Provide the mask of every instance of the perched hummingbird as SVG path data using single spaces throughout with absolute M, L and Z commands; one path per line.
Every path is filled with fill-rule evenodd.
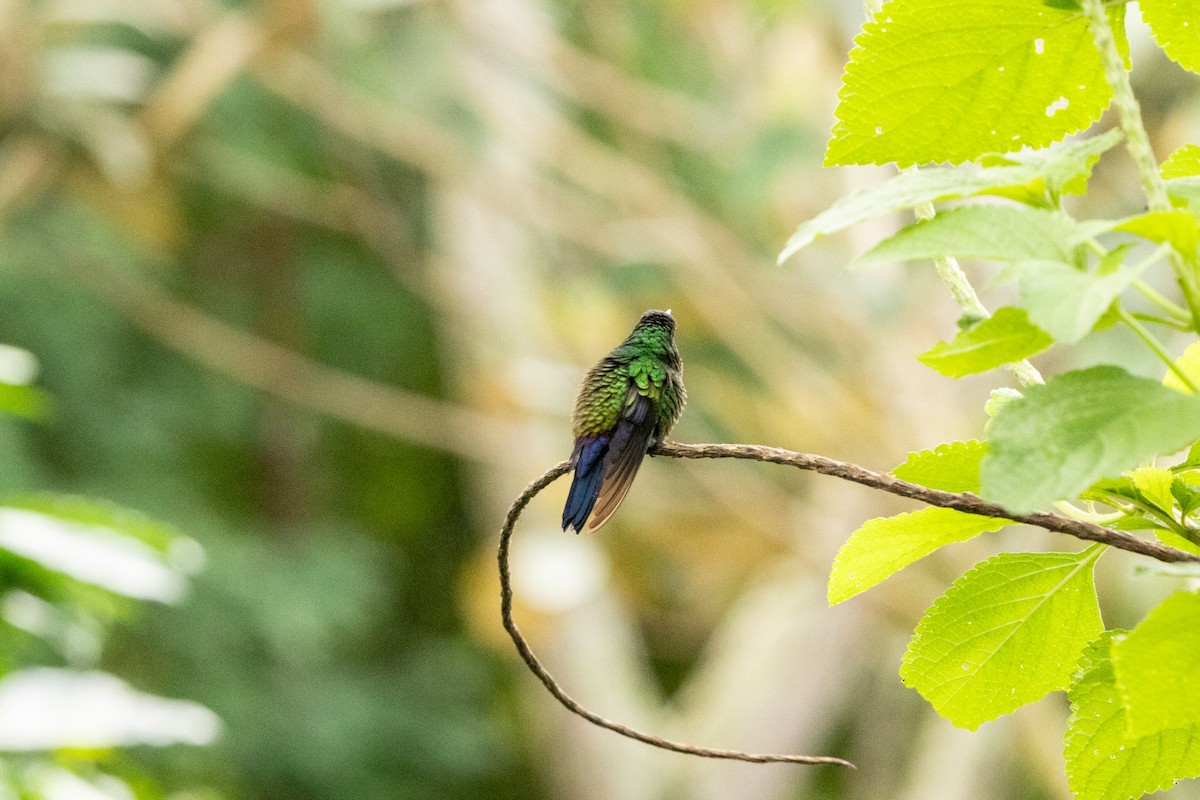
M 563 514 L 563 529 L 573 527 L 578 534 L 590 517 L 589 529 L 596 530 L 610 518 L 626 495 L 649 447 L 662 441 L 682 413 L 686 394 L 682 379 L 682 363 L 674 341 L 675 321 L 670 311 L 647 310 L 626 339 L 586 373 L 577 398 L 573 418 L 574 447 L 570 462 L 575 473 Z

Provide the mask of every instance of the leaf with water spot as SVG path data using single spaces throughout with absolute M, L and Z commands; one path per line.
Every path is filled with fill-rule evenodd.
M 1114 641 L 1124 634 L 1120 631 L 1108 631 L 1085 649 L 1068 695 L 1071 705 L 1064 750 L 1069 786 L 1079 800 L 1135 800 L 1147 794 L 1166 789 L 1180 779 L 1200 776 L 1200 729 L 1193 727 L 1171 729 L 1140 737 L 1128 737 L 1127 710 L 1116 684 L 1111 652 Z
M 906 684 L 916 689 L 940 714 L 958 726 L 975 730 L 979 725 L 1068 686 L 1074 666 L 1085 645 L 1101 633 L 1102 627 L 1094 587 L 1093 566 L 1102 548 L 1095 546 L 1079 553 L 1006 553 L 987 559 L 963 575 L 932 606 L 918 625 L 906 652 L 900 674 Z
M 1143 19 L 1147 24 L 1160 47 L 1174 60 L 1182 66 L 1194 72 L 1200 72 L 1200 0 L 1140 0 L 1139 5 Z
M 1174 151 L 1163 163 L 1159 169 L 1164 180 L 1168 180 L 1200 176 L 1200 145 L 1188 144 Z
M 1040 0 L 991 0 L 987 2 L 932 0 L 891 0 L 867 23 L 856 39 L 843 79 L 833 134 L 825 156 L 828 165 L 897 163 L 902 166 L 935 162 L 964 162 L 986 153 L 1043 147 L 1091 125 L 1111 102 L 1111 92 L 1086 19 L 1078 9 L 1056 8 Z M 1122 6 L 1108 9 L 1120 47 L 1125 50 Z M 931 136 L 930 120 L 947 121 Z
M 1128 733 L 1132 736 L 1141 736 L 1175 728 L 1200 728 L 1200 646 L 1200 594 L 1192 592 L 1177 592 L 1154 609 L 1124 638 L 1114 643 L 1112 652 L 1117 686 L 1127 709 Z

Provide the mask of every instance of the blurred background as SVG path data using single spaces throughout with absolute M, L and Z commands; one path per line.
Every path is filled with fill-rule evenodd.
M 500 624 L 494 547 L 506 507 L 525 485 L 571 452 L 569 413 L 581 373 L 624 337 L 645 308 L 674 309 L 690 399 L 676 439 L 776 444 L 889 470 L 910 451 L 981 434 L 988 389 L 1011 381 L 1002 373 L 952 383 L 921 367 L 912 356 L 953 333 L 957 310 L 930 270 L 914 264 L 852 275 L 840 266 L 908 220 L 883 220 L 816 244 L 782 268 L 773 259 L 794 226 L 848 192 L 891 176 L 890 168 L 821 169 L 841 72 L 864 10 L 841 0 L 542 0 L 0 0 L 0 698 L 0 798 L 228 800 L 960 798 L 1068 798 L 1061 755 L 1067 703 L 1059 694 L 968 734 L 953 728 L 898 682 L 900 656 L 923 609 L 972 562 L 1003 549 L 1073 547 L 1047 534 L 1019 530 L 953 546 L 846 604 L 828 609 L 823 585 L 836 548 L 864 520 L 911 506 L 859 487 L 755 463 L 648 461 L 620 514 L 597 536 L 559 531 L 565 479 L 541 494 L 523 516 L 512 552 L 518 620 L 547 665 L 580 701 L 602 714 L 668 737 L 721 748 L 842 755 L 859 770 L 708 762 L 650 749 L 591 727 L 558 706 L 518 660 Z M 1160 157 L 1200 135 L 1197 83 L 1164 60 L 1134 26 L 1135 76 Z M 1113 553 L 1101 567 L 1106 623 L 1127 626 L 1169 588 L 1133 577 L 1130 557 Z M 1115 150 L 1103 159 L 1081 214 L 1116 216 L 1144 206 L 1127 156 Z M 1117 330 L 1072 353 L 1038 360 L 1046 373 L 1100 357 L 1152 375 L 1159 369 Z

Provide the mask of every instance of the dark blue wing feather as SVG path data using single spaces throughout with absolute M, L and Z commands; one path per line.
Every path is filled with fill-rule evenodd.
M 611 436 L 605 459 L 602 484 L 594 506 L 588 528 L 594 531 L 608 520 L 620 505 L 632 484 L 651 442 L 655 428 L 655 419 L 652 402 L 647 396 L 635 395 L 631 399 Z

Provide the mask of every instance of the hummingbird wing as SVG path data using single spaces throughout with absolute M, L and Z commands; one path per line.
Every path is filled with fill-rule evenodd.
M 604 524 L 618 508 L 628 492 L 639 469 L 652 438 L 656 423 L 653 404 L 650 398 L 637 392 L 637 386 L 632 384 L 624 411 L 610 438 L 604 462 L 602 480 L 588 526 L 589 530 L 596 530 Z

